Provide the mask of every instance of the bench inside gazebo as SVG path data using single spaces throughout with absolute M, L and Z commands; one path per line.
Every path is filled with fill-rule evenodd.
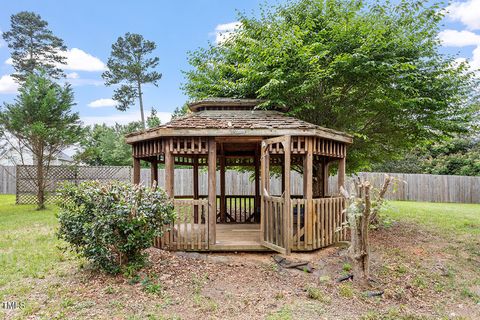
M 171 250 L 208 251 L 231 251 L 272 250 L 285 253 L 318 249 L 346 239 L 344 205 L 344 199 L 336 193 L 328 194 L 329 167 L 336 164 L 339 187 L 344 184 L 345 176 L 346 146 L 352 143 L 352 137 L 345 133 L 317 126 L 287 115 L 279 111 L 257 109 L 258 100 L 221 98 L 202 100 L 189 105 L 191 112 L 158 127 L 127 135 L 127 143 L 132 145 L 134 164 L 133 183 L 140 183 L 140 160 L 151 163 L 151 182 L 158 181 L 158 164 L 165 164 L 165 190 L 173 200 L 177 215 L 176 220 L 167 227 L 164 236 L 155 241 L 156 247 Z M 252 175 L 255 193 L 251 195 L 227 195 L 225 173 L 227 168 L 248 170 Z M 193 182 L 190 195 L 174 195 L 175 178 L 174 171 L 176 166 L 192 168 Z M 293 194 L 290 176 L 293 169 L 303 174 L 303 194 Z M 199 172 L 203 167 L 208 170 L 207 194 L 199 194 Z M 271 193 L 271 180 L 274 175 L 281 177 L 281 192 Z

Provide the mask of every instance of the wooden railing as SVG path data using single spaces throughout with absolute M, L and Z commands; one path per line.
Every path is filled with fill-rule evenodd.
M 258 218 L 255 214 L 255 196 L 245 195 L 225 195 L 226 209 L 226 218 L 225 222 L 230 223 L 259 222 L 254 218 Z M 218 203 L 217 208 L 220 208 L 220 197 L 217 197 L 217 201 Z M 218 212 L 217 218 L 217 222 L 220 222 L 220 212 Z
M 261 232 L 263 232 L 263 240 L 267 243 L 274 249 L 280 249 L 285 248 L 286 245 L 284 235 L 290 231 L 285 227 L 288 225 L 286 222 L 288 210 L 284 210 L 285 200 L 283 197 L 269 196 L 263 196 L 263 204 L 262 223 L 264 227 Z
M 346 215 L 344 211 L 345 205 L 345 200 L 341 197 L 334 197 L 330 198 L 321 198 L 312 200 L 312 209 L 313 215 L 310 223 L 305 213 L 306 199 L 291 199 L 292 212 L 291 210 L 293 231 L 292 244 L 292 249 L 297 250 L 310 250 L 325 247 L 333 244 L 339 241 L 343 241 L 347 240 Z M 306 230 L 311 230 L 312 234 L 312 240 L 310 244 L 306 241 Z M 312 224 L 311 228 L 307 228 L 309 223 Z
M 217 195 L 217 223 L 259 223 L 259 213 L 255 213 L 255 195 L 225 195 L 225 209 L 226 207 L 225 221 L 222 222 L 220 212 L 221 204 L 220 206 L 221 197 Z M 184 195 L 182 196 L 175 196 L 175 199 L 183 199 L 181 200 L 193 199 L 193 195 Z M 207 200 L 205 199 L 209 198 L 205 195 L 200 195 L 199 198 Z
M 156 239 L 154 245 L 159 248 L 173 250 L 204 250 L 208 248 L 208 232 L 206 222 L 208 223 L 208 199 L 191 200 L 193 199 L 185 200 L 174 199 L 174 207 L 177 217 L 170 225 L 165 227 L 164 234 L 162 237 Z
M 292 218 L 292 222 L 293 234 L 292 243 L 293 249 L 301 250 L 304 249 L 305 231 L 306 222 L 305 207 L 305 199 L 297 199 L 295 198 L 291 200 L 292 211 L 291 212 Z
M 299 251 L 316 249 L 328 246 L 340 241 L 348 240 L 347 228 L 345 226 L 346 221 L 345 206 L 345 200 L 340 197 L 312 199 L 312 210 L 313 214 L 311 219 L 305 214 L 307 204 L 305 199 L 294 198 L 290 200 L 290 210 L 285 210 L 285 198 L 276 196 L 264 196 L 262 221 L 264 225 L 262 237 L 271 249 L 283 249 L 287 242 L 283 236 L 288 232 L 290 236 L 290 249 Z M 155 246 L 165 249 L 174 250 L 192 250 L 196 251 L 208 249 L 208 232 L 207 228 L 208 216 L 208 199 L 195 200 L 189 199 L 175 199 L 174 204 L 177 217 L 173 223 L 165 228 L 165 232 L 162 237 L 155 240 Z M 249 200 L 250 204 L 241 207 L 243 211 L 247 212 L 244 208 L 253 207 L 253 200 L 247 196 L 245 201 Z M 287 230 L 287 213 L 291 219 L 291 229 Z M 231 206 L 227 200 L 227 208 L 236 208 L 232 199 Z M 238 202 L 236 210 L 241 210 Z M 230 196 L 234 199 L 238 196 Z

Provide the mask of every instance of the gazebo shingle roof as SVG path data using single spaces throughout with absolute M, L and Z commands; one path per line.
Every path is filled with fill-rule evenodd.
M 260 104 L 262 100 L 245 99 L 213 98 L 194 102 L 189 105 L 191 112 L 181 117 L 176 118 L 155 128 L 136 132 L 126 135 L 127 143 L 133 143 L 137 141 L 152 139 L 157 137 L 166 136 L 239 136 L 245 135 L 254 136 L 305 135 L 317 135 L 348 143 L 352 143 L 352 137 L 346 133 L 323 127 L 289 116 L 282 112 L 273 110 L 254 109 Z
M 291 129 L 313 129 L 318 128 L 316 125 L 291 117 L 277 111 L 255 110 L 206 110 L 204 111 L 194 112 L 182 117 L 180 117 L 160 126 L 166 128 L 181 128 L 204 129 Z

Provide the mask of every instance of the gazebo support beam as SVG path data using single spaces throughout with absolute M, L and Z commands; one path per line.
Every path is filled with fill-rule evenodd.
M 153 186 L 155 184 L 156 187 L 158 187 L 158 163 L 156 160 L 152 160 L 154 161 L 151 161 L 151 186 Z
M 196 155 L 193 159 L 193 196 L 194 200 L 200 199 L 199 198 L 199 183 L 198 168 L 199 170 L 198 158 Z M 194 206 L 194 222 L 198 224 L 198 206 Z
M 306 228 L 306 239 L 307 245 L 313 245 L 313 182 L 313 139 L 309 138 L 306 140 L 307 146 L 307 153 L 305 154 L 304 169 L 303 175 L 304 183 L 304 189 L 303 193 L 306 200 L 305 204 L 306 204 L 305 210 L 306 218 L 307 216 L 305 230 Z
M 174 157 L 172 153 L 172 150 L 170 150 L 170 144 L 166 144 L 165 153 L 165 190 L 167 194 L 170 198 L 174 198 Z
M 133 157 L 133 184 L 139 184 L 140 182 L 140 158 Z
M 345 180 L 346 162 L 346 157 L 339 159 L 338 166 L 338 189 L 340 192 L 340 186 L 345 187 Z
M 209 202 L 208 223 L 208 237 L 210 245 L 215 245 L 216 237 L 216 212 L 217 214 L 216 205 L 216 165 L 217 161 L 216 146 L 216 142 L 214 138 L 210 138 L 208 144 L 208 198 Z
M 255 222 L 258 223 L 260 219 L 260 166 L 260 151 L 258 147 L 255 150 L 254 166 L 255 168 L 255 196 L 254 200 L 255 218 Z
M 324 183 L 323 190 L 323 197 L 326 197 L 329 193 L 329 162 L 326 158 L 323 163 L 323 185 Z
M 226 174 L 225 165 L 225 158 L 223 148 L 223 144 L 221 144 L 222 149 L 219 161 L 220 165 L 220 221 L 223 223 L 227 222 L 226 221 L 226 206 L 225 187 L 225 172 Z

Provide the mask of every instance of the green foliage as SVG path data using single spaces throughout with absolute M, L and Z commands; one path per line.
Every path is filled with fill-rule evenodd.
M 348 272 L 350 272 L 352 269 L 352 267 L 350 263 L 344 263 L 342 267 L 343 271 Z
M 185 72 L 187 81 L 182 88 L 192 100 L 211 97 L 260 98 L 267 100 L 260 106 L 267 108 L 273 105 L 285 107 L 290 114 L 319 125 L 348 132 L 354 135 L 355 142 L 349 150 L 348 170 L 353 171 L 369 168 L 372 163 L 379 162 L 409 150 L 414 146 L 441 139 L 456 132 L 466 132 L 475 112 L 470 108 L 479 82 L 465 63 L 457 64 L 454 57 L 440 54 L 438 48 L 440 44 L 437 36 L 442 18 L 438 5 L 420 1 L 380 2 L 328 0 L 330 1 L 300 0 L 261 11 L 260 17 L 240 15 L 241 28 L 221 44 L 199 49 L 190 54 L 189 61 L 193 68 Z
M 424 148 L 416 148 L 404 157 L 400 159 L 389 161 L 373 166 L 373 169 L 377 171 L 412 173 L 422 173 L 448 175 L 455 175 L 480 176 L 480 137 L 470 137 L 457 137 L 440 142 L 433 143 Z
M 145 40 L 143 36 L 139 34 L 126 33 L 124 37 L 119 37 L 116 42 L 112 45 L 112 51 L 107 63 L 108 70 L 101 74 L 107 86 L 114 85 L 121 85 L 114 90 L 113 99 L 119 102 L 117 109 L 123 111 L 127 110 L 130 106 L 134 104 L 136 98 L 138 98 L 140 107 L 142 124 L 145 129 L 145 123 L 143 101 L 142 85 L 146 83 L 151 83 L 158 87 L 158 82 L 161 78 L 162 74 L 154 70 L 158 65 L 159 61 L 159 57 L 148 57 L 156 49 L 156 45 L 153 41 Z
M 80 142 L 80 150 L 74 156 L 75 159 L 89 165 L 101 165 L 124 166 L 130 166 L 132 163 L 131 146 L 125 143 L 125 135 L 142 129 L 142 123 L 138 121 L 136 122 L 131 122 L 125 125 L 117 124 L 113 126 L 108 126 L 105 124 L 97 124 L 87 127 L 85 136 Z M 152 128 L 161 124 L 154 108 L 147 119 L 148 127 Z
M 11 55 L 15 72 L 12 76 L 21 81 L 25 81 L 28 75 L 35 71 L 44 70 L 50 77 L 59 78 L 64 75 L 58 64 L 66 64 L 66 57 L 58 52 L 67 50 L 63 40 L 54 35 L 48 28 L 48 23 L 37 14 L 33 12 L 23 11 L 11 16 L 11 29 L 3 33 L 3 37 L 12 51 Z
M 172 119 L 174 119 L 185 115 L 189 112 L 190 112 L 188 108 L 188 104 L 186 103 L 180 107 L 175 108 L 175 109 L 172 115 Z
M 308 286 L 306 289 L 307 294 L 308 298 L 324 303 L 329 303 L 330 301 L 330 297 L 326 295 L 326 293 L 322 290 L 321 289 L 316 287 Z
M 44 72 L 35 72 L 29 75 L 19 90 L 19 94 L 12 104 L 6 103 L 0 113 L 0 127 L 17 139 L 21 145 L 31 151 L 36 160 L 37 172 L 35 183 L 38 188 L 38 205 L 41 210 L 44 206 L 44 197 L 45 181 L 44 176 L 48 171 L 50 160 L 67 147 L 79 141 L 83 133 L 78 113 L 73 113 L 71 109 L 74 104 L 73 92 L 69 84 L 61 86 L 52 81 Z
M 161 125 L 161 122 L 158 116 L 157 117 L 157 113 L 156 109 L 152 108 L 151 110 L 151 114 L 147 117 L 147 125 L 149 128 L 153 128 L 157 127 Z
M 145 261 L 143 250 L 150 247 L 153 241 L 154 237 L 163 235 L 161 227 L 171 222 L 174 216 L 173 206 L 163 190 L 159 189 L 155 190 L 142 186 L 116 182 L 101 184 L 95 180 L 78 185 L 66 184 L 60 192 L 63 199 L 59 204 L 61 210 L 58 216 L 60 226 L 58 233 L 58 237 L 70 243 L 74 250 L 92 262 L 94 266 L 110 273 L 117 273 L 124 267 L 134 265 L 140 267 Z
M 85 138 L 80 141 L 81 150 L 73 156 L 75 159 L 89 165 L 109 165 L 128 166 L 132 164 L 131 147 L 125 143 L 125 135 L 138 130 L 142 128 L 141 122 L 132 122 L 132 123 L 125 125 L 116 124 L 113 126 L 102 125 L 96 124 L 92 127 L 87 127 Z
M 144 292 L 151 294 L 155 294 L 157 295 L 162 293 L 163 288 L 161 284 L 154 278 L 152 278 L 148 276 L 145 276 L 141 282 L 142 287 Z

